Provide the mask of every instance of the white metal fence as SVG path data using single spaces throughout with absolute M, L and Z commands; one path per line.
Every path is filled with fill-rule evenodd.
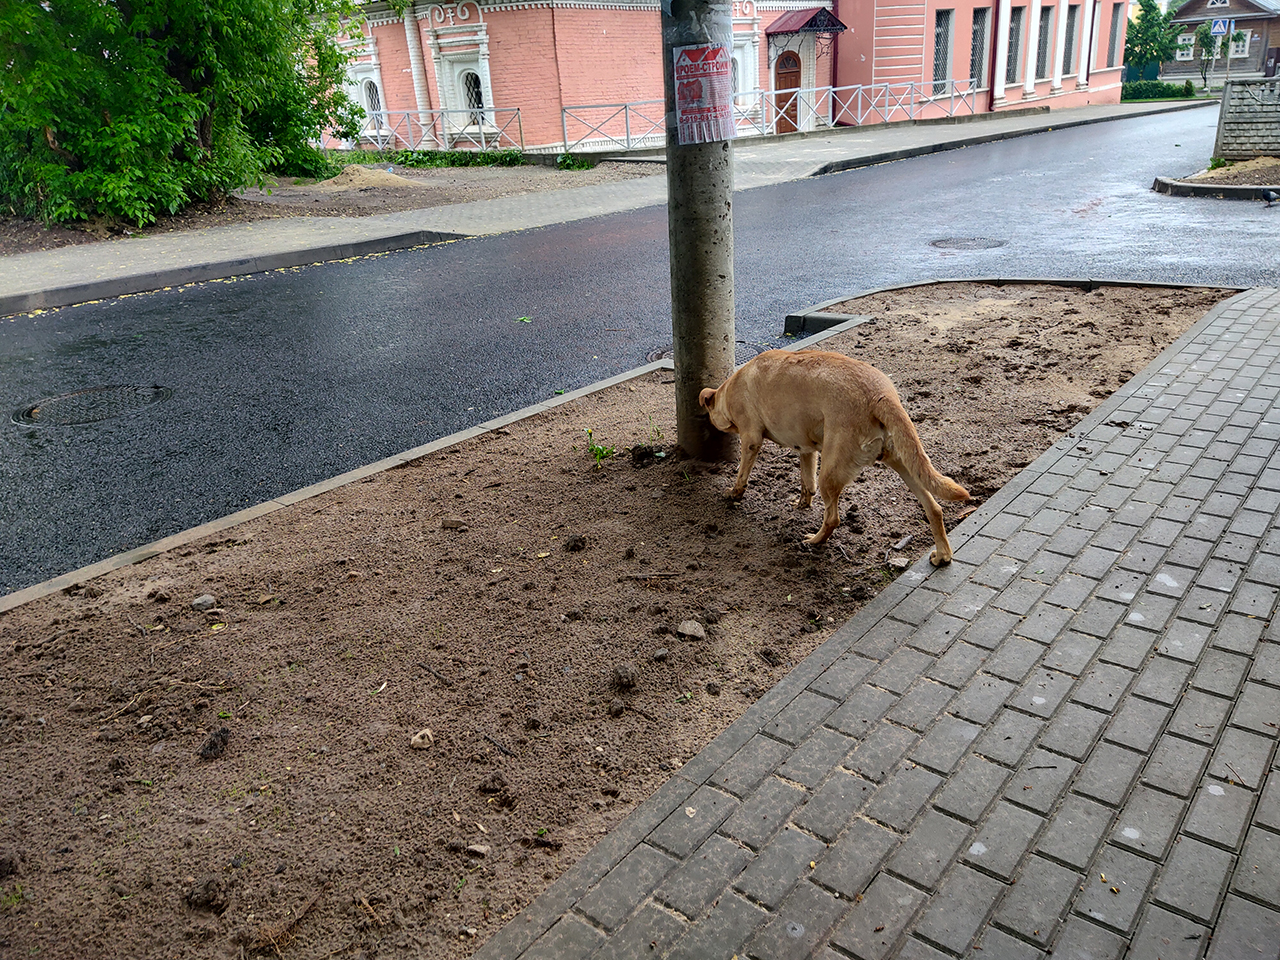
M 371 144 L 379 149 L 442 150 L 474 149 L 483 150 L 524 149 L 524 139 L 519 108 L 482 108 L 465 110 L 379 111 L 370 113 L 360 128 L 359 143 Z M 326 137 L 323 147 L 349 146 L 348 142 Z
M 845 126 L 972 114 L 977 112 L 977 84 L 971 80 L 950 80 L 937 82 L 861 85 L 842 87 L 822 87 L 775 91 L 756 90 L 735 95 L 733 108 L 737 137 L 751 137 Z M 562 110 L 563 151 L 567 152 L 597 152 L 662 146 L 665 142 L 664 101 L 651 100 L 627 103 L 564 106 Z

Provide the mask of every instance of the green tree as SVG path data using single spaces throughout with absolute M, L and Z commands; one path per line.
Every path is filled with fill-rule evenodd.
M 1171 23 L 1173 12 L 1161 13 L 1155 0 L 1139 0 L 1139 14 L 1137 20 L 1129 22 L 1125 42 L 1125 64 L 1135 71 L 1133 79 L 1143 79 L 1148 64 L 1162 64 L 1172 59 L 1178 47 L 1177 38 L 1178 28 Z
M 48 222 L 103 216 L 144 224 L 198 200 L 210 200 L 240 187 L 262 183 L 267 171 L 301 163 L 316 153 L 307 144 L 327 127 L 350 136 L 359 111 L 341 90 L 348 55 L 339 47 L 345 19 L 355 13 L 350 0 L 11 0 L 0 5 L 0 202 L 18 214 L 40 216 Z

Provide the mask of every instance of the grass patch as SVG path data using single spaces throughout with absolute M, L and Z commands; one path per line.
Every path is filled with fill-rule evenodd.
M 522 152 L 516 149 L 471 151 L 465 150 L 435 151 L 431 150 L 403 150 L 386 155 L 385 159 L 391 163 L 414 168 L 435 168 L 481 166 L 500 166 L 505 167 L 525 165 L 525 160 Z

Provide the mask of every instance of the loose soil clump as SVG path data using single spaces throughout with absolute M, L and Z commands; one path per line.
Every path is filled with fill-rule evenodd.
M 0 784 L 0 954 L 43 958 L 289 956 L 466 958 L 895 576 L 895 559 L 918 560 L 932 545 L 921 508 L 895 473 L 871 468 L 844 493 L 843 522 L 825 547 L 806 547 L 822 510 L 791 508 L 799 483 L 794 454 L 768 446 L 740 504 L 725 499 L 735 467 L 683 460 L 674 446 L 672 374 L 659 370 L 0 615 L 0 745 L 8 774 Z M 822 344 L 879 365 L 896 383 L 935 465 L 984 500 L 1229 292 L 963 283 L 914 288 L 848 302 L 844 309 L 875 318 Z M 973 504 L 947 507 L 953 528 Z M 598 460 L 587 444 L 615 449 Z
M 1237 162 L 1212 170 L 1208 170 L 1186 177 L 1187 181 L 1228 185 L 1271 186 L 1280 191 L 1280 158 L 1272 157 L 1260 157 L 1249 160 Z

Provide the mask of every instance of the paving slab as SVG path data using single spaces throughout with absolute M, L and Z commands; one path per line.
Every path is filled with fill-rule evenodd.
M 653 932 L 645 956 L 754 958 L 1187 957 L 1280 956 L 1280 776 L 1275 780 L 1280 717 L 1280 635 L 1268 627 L 1277 607 L 1280 495 L 1280 289 L 1244 291 L 1215 309 L 952 532 L 957 562 L 935 571 L 924 558 L 840 629 L 814 656 L 704 751 L 718 761 L 691 760 L 672 780 L 715 808 L 678 843 L 643 803 L 619 828 L 630 848 L 601 876 L 597 862 L 574 868 L 530 908 L 534 924 L 519 916 L 480 949 L 477 960 L 513 960 L 581 949 L 587 958 L 623 955 L 610 943 L 630 926 Z M 1064 560 L 1055 574 L 1044 576 L 1046 555 Z M 1058 489 L 1081 491 L 1069 501 L 1054 498 Z

